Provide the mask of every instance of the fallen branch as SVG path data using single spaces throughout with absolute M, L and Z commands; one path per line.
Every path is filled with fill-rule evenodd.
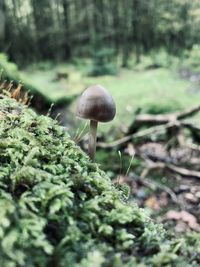
M 97 147 L 104 148 L 112 148 L 123 144 L 129 141 L 147 136 L 153 134 L 161 133 L 163 131 L 167 131 L 165 130 L 173 127 L 178 126 L 180 126 L 176 124 L 178 123 L 179 124 L 177 121 L 175 122 L 171 122 L 163 126 L 164 125 L 159 125 L 151 127 L 147 129 L 142 130 L 136 133 L 128 135 L 122 138 L 109 143 L 99 142 L 97 143 Z
M 184 177 L 190 177 L 200 179 L 200 172 L 196 171 L 189 170 L 185 168 L 180 167 L 170 164 L 166 164 L 166 168 L 167 168 L 172 171 Z
M 148 170 L 145 174 L 145 175 L 151 171 L 149 170 L 158 169 L 167 169 L 173 171 L 175 173 L 180 175 L 184 177 L 190 177 L 200 179 L 200 172 L 196 171 L 194 171 L 181 167 L 176 166 L 176 165 L 160 162 L 152 162 L 152 161 L 148 159 L 146 162 L 148 166 L 147 169 Z M 143 175 L 144 177 L 144 174 Z
M 150 179 L 143 177 L 142 177 L 138 180 L 142 183 L 148 187 L 153 190 L 153 186 L 157 188 L 159 188 L 164 191 L 170 196 L 174 203 L 179 203 L 179 202 L 175 193 L 168 187 Z
M 192 108 L 190 108 L 181 112 L 172 113 L 159 115 L 144 114 L 136 116 L 136 117 L 128 132 L 129 134 L 135 132 L 140 126 L 145 125 L 156 125 L 165 124 L 171 122 L 182 120 L 195 114 L 200 111 L 200 105 L 197 106 Z
M 200 111 L 200 105 L 195 106 L 197 107 L 190 108 L 184 111 L 180 112 L 177 113 L 177 119 L 180 120 L 184 119 L 188 117 L 192 116 Z
M 186 147 L 194 151 L 199 152 L 200 152 L 200 146 L 192 143 L 185 143 L 185 147 Z
M 193 132 L 199 132 L 200 135 L 200 127 L 196 126 L 191 123 L 184 121 L 180 121 L 174 120 L 176 121 L 171 121 L 164 125 L 159 125 L 153 126 L 147 129 L 142 130 L 138 132 L 125 136 L 122 138 L 109 143 L 102 142 L 98 142 L 97 145 L 97 147 L 104 148 L 111 148 L 116 147 L 125 143 L 129 141 L 133 141 L 135 139 L 142 138 L 146 136 L 154 134 L 155 135 L 160 134 L 168 129 L 176 127 L 176 128 L 180 128 L 183 127 L 187 128 Z

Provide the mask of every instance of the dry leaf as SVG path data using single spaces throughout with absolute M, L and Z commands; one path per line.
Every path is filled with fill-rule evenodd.
M 168 198 L 168 194 L 166 192 L 162 192 L 159 198 L 159 203 L 161 207 L 166 207 L 167 206 L 169 201 Z
M 181 218 L 181 213 L 176 211 L 171 210 L 170 212 L 169 210 L 165 216 L 165 219 L 168 220 L 180 220 Z
M 134 147 L 132 143 L 128 143 L 128 145 L 125 151 L 131 156 L 133 157 L 134 156 L 136 152 Z
M 191 193 L 186 193 L 185 196 L 186 200 L 187 200 L 192 203 L 197 203 L 198 202 L 198 198 L 194 195 Z
M 175 211 L 169 211 L 165 216 L 164 220 L 173 220 L 177 221 L 177 225 L 178 223 L 180 227 L 180 222 L 186 223 L 190 229 L 194 230 L 199 232 L 200 230 L 200 226 L 197 222 L 197 220 L 195 216 L 191 214 L 186 211 L 179 211 L 181 212 Z M 183 224 L 181 224 L 181 227 L 183 227 Z
M 188 225 L 182 221 L 178 221 L 175 227 L 175 231 L 180 233 L 183 232 L 187 231 L 188 229 Z
M 154 196 L 152 196 L 146 200 L 145 203 L 146 206 L 154 210 L 159 210 L 160 208 L 159 204 L 156 197 Z

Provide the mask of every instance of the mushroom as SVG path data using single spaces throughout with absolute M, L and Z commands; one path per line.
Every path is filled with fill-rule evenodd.
M 107 122 L 112 121 L 116 113 L 116 109 L 115 104 L 112 97 L 108 91 L 103 87 L 99 85 L 95 85 L 88 87 L 82 94 L 78 102 L 77 107 L 76 115 L 81 118 L 90 120 L 90 133 L 89 138 L 88 153 L 91 159 L 93 160 L 95 159 L 96 145 L 96 138 L 97 128 L 98 122 Z

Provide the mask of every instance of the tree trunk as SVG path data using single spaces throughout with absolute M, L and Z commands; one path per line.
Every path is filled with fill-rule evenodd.
M 132 14 L 132 22 L 133 38 L 132 38 L 135 44 L 136 62 L 137 63 L 141 62 L 140 61 L 141 51 L 141 34 L 140 21 L 141 17 L 140 16 L 139 7 L 140 3 L 139 0 L 133 0 L 133 10 L 134 10 Z
M 5 2 L 4 4 L 3 0 L 1 0 L 0 5 L 0 43 L 4 43 L 3 42 L 5 38 L 5 22 L 6 24 L 5 19 Z
M 64 33 L 64 52 L 66 59 L 69 59 L 71 56 L 71 44 L 70 27 L 70 20 L 69 13 L 70 15 L 69 5 L 69 1 L 67 0 L 62 0 L 63 9 L 64 21 L 64 28 L 65 26 Z

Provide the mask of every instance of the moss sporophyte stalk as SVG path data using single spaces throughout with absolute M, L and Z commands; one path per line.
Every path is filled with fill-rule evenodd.
M 46 116 L 39 116 L 32 110 L 5 95 L 0 100 L 0 235 L 0 267 L 27 267 L 72 266 L 78 267 L 93 266 L 97 267 L 140 266 L 199 266 L 199 254 L 200 242 L 199 234 L 192 234 L 184 239 L 172 239 L 167 237 L 161 225 L 156 224 L 145 215 L 144 211 L 138 208 L 135 204 L 123 201 L 123 191 L 117 190 L 108 177 L 96 164 L 91 162 L 88 156 L 75 144 L 57 122 Z M 193 254 L 193 245 L 197 251 Z

